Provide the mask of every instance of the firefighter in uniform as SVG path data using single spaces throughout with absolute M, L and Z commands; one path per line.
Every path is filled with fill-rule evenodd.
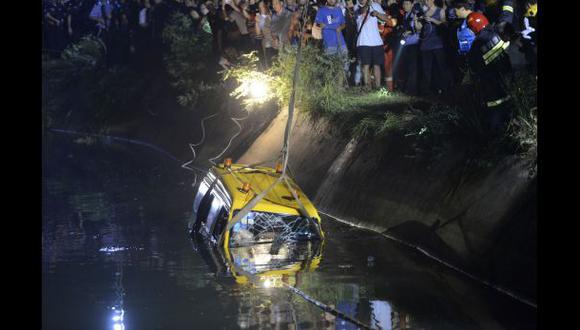
M 471 48 L 468 54 L 468 63 L 472 73 L 479 80 L 479 84 L 485 103 L 489 120 L 489 124 L 492 131 L 498 132 L 505 128 L 510 116 L 510 98 L 507 93 L 504 78 L 511 73 L 511 63 L 506 50 L 510 43 L 509 40 L 502 39 L 503 31 L 498 31 L 496 26 L 490 25 L 488 20 L 483 14 L 476 12 L 472 12 L 466 19 L 468 27 L 474 32 L 476 36 L 472 43 Z

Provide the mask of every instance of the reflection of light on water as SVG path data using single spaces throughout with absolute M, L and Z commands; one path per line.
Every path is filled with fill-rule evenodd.
M 113 330 L 123 330 L 125 329 L 124 320 L 124 310 L 122 309 L 118 310 L 113 307 L 112 309 L 114 310 L 112 319 L 113 323 Z
M 373 322 L 372 326 L 381 329 L 389 330 L 392 329 L 392 317 L 391 319 L 392 309 L 390 303 L 386 301 L 378 300 L 371 300 L 370 302 L 372 314 L 372 322 Z
M 101 252 L 115 252 L 127 250 L 129 248 L 121 247 L 104 247 L 98 250 Z
M 99 249 L 100 252 L 105 252 L 109 253 L 122 251 L 131 250 L 136 250 L 140 251 L 144 250 L 144 248 L 126 247 L 120 247 L 111 246 L 107 247 L 104 247 Z

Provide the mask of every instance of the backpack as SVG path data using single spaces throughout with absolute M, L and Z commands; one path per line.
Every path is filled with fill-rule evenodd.
M 474 40 L 475 40 L 475 33 L 468 28 L 466 20 L 463 20 L 461 27 L 457 29 L 458 46 L 458 50 L 459 54 L 464 55 L 468 53 Z

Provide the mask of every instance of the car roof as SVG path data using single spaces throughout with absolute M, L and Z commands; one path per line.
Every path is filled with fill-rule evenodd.
M 223 164 L 219 164 L 211 168 L 212 172 L 219 177 L 232 198 L 232 210 L 241 209 L 255 196 L 268 188 L 282 175 L 274 169 L 269 167 L 255 166 L 250 166 L 242 164 L 233 164 L 228 168 L 224 167 Z M 264 197 L 252 210 L 282 214 L 299 215 L 300 205 L 293 197 L 291 192 L 288 187 L 284 182 L 280 182 L 269 191 Z M 292 178 L 288 177 L 288 181 L 290 185 L 294 190 L 303 206 L 310 216 L 320 219 L 317 211 L 312 203 Z M 250 183 L 250 191 L 246 193 L 241 189 L 244 183 Z

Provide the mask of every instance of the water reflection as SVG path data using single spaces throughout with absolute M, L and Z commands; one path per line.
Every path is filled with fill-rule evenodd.
M 185 230 L 191 207 L 191 189 L 175 185 L 170 178 L 152 176 L 149 170 L 136 171 L 137 165 L 146 168 L 142 159 L 115 157 L 114 161 L 121 164 L 112 168 L 105 153 L 78 161 L 83 166 L 55 160 L 47 173 L 42 236 L 43 276 L 43 328 L 50 329 L 326 329 L 357 329 L 349 321 L 325 312 L 285 287 L 290 284 L 317 300 L 376 329 L 535 329 L 527 313 L 515 314 L 509 326 L 498 325 L 495 309 L 509 309 L 500 304 L 489 307 L 470 286 L 450 282 L 447 277 L 433 276 L 434 269 L 417 263 L 415 259 L 369 234 L 329 221 L 325 223 L 326 241 L 275 246 L 271 243 L 234 247 L 226 251 L 211 248 L 196 240 L 188 240 Z M 87 159 L 94 160 L 96 165 L 85 166 Z M 197 253 L 192 253 L 191 241 Z
M 312 297 L 353 318 L 357 319 L 375 329 L 410 329 L 410 316 L 382 297 L 377 297 L 373 286 L 357 281 L 348 281 L 326 282 L 324 275 L 315 273 L 322 260 L 324 241 L 316 241 L 288 244 L 276 247 L 271 243 L 257 244 L 233 248 L 226 250 L 206 244 L 200 237 L 192 237 L 193 247 L 215 273 L 217 281 L 222 281 L 229 292 L 228 296 L 233 297 L 238 301 L 237 326 L 242 329 L 253 328 L 300 329 L 304 328 L 329 329 L 358 329 L 359 327 L 349 321 L 326 312 L 286 288 L 285 284 L 308 291 Z
M 116 297 L 114 305 L 112 308 L 113 314 L 111 318 L 113 330 L 125 330 L 125 326 L 124 321 L 125 318 L 124 301 L 125 290 L 123 284 L 123 260 L 118 256 L 116 262 L 117 266 L 117 270 L 115 273 L 115 293 Z
M 254 287 L 273 288 L 282 287 L 283 283 L 294 286 L 299 284 L 301 273 L 314 271 L 318 266 L 322 258 L 323 242 L 315 241 L 288 243 L 277 246 L 273 243 L 265 243 L 234 247 L 224 250 L 220 247 L 208 246 L 199 236 L 194 236 L 192 240 L 194 248 L 217 274 L 233 277 L 237 284 L 248 284 Z

